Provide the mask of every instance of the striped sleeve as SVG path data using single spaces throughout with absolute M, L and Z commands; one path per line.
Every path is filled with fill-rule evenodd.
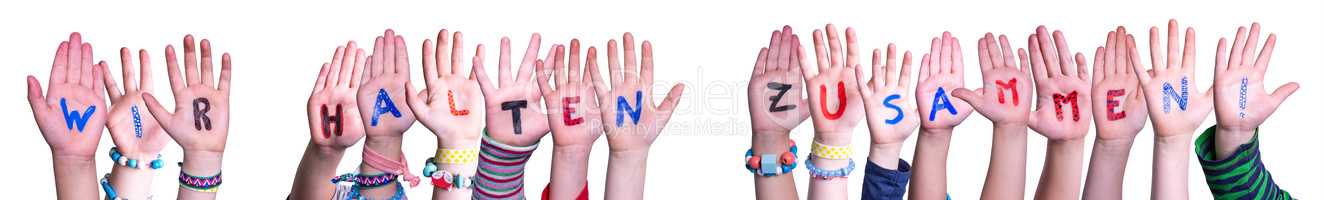
M 1256 134 L 1248 143 L 1240 145 L 1234 153 L 1223 159 L 1218 159 L 1215 155 L 1214 141 L 1215 127 L 1209 127 L 1196 139 L 1195 150 L 1203 171 L 1207 183 L 1214 198 L 1219 199 L 1293 199 L 1288 192 L 1281 189 L 1276 185 L 1271 176 L 1261 161 L 1261 155 L 1258 149 L 1258 129 Z

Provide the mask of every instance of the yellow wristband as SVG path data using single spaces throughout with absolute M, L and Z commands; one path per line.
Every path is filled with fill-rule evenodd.
M 441 164 L 471 164 L 477 162 L 478 158 L 479 149 L 475 148 L 470 149 L 438 149 L 435 157 L 434 158 L 433 162 Z
M 853 153 L 853 149 L 850 145 L 844 146 L 829 146 L 815 141 L 812 145 L 812 154 L 816 157 L 822 158 L 826 159 L 839 160 L 849 159 Z

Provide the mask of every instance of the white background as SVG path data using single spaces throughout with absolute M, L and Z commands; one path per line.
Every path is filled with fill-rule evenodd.
M 46 84 L 53 49 L 74 30 L 94 45 L 96 58 L 109 61 L 118 76 L 118 47 L 143 48 L 153 54 L 158 94 L 169 96 L 162 52 L 166 44 L 180 45 L 184 33 L 212 40 L 215 51 L 233 53 L 232 127 L 224 164 L 225 184 L 219 196 L 224 199 L 283 199 L 309 136 L 304 106 L 320 64 L 327 61 L 335 47 L 351 39 L 366 45 L 385 28 L 393 28 L 407 38 L 416 70 L 421 42 L 443 28 L 465 31 L 468 56 L 476 43 L 489 44 L 489 68 L 494 68 L 499 37 L 511 35 L 515 55 L 521 55 L 530 33 L 543 33 L 544 48 L 577 37 L 588 45 L 601 46 L 629 30 L 642 40 L 652 40 L 656 50 L 658 100 L 673 82 L 689 84 L 679 110 L 651 151 L 646 196 L 652 199 L 753 199 L 752 176 L 741 166 L 743 152 L 750 146 L 745 84 L 758 49 L 766 45 L 771 31 L 789 23 L 808 45 L 810 31 L 830 22 L 857 28 L 863 50 L 882 47 L 895 41 L 900 49 L 926 53 L 929 39 L 948 29 L 966 44 L 965 55 L 975 55 L 975 40 L 986 32 L 1007 34 L 1018 49 L 1037 24 L 1065 31 L 1072 49 L 1091 57 L 1095 46 L 1101 45 L 1108 30 L 1125 25 L 1143 42 L 1150 26 L 1164 26 L 1169 18 L 1178 18 L 1183 26 L 1196 27 L 1199 54 L 1196 84 L 1202 91 L 1212 80 L 1213 47 L 1219 37 L 1233 37 L 1237 27 L 1260 21 L 1266 31 L 1280 36 L 1266 84 L 1272 87 L 1294 80 L 1303 86 L 1263 127 L 1261 151 L 1278 184 L 1301 199 L 1323 198 L 1321 130 L 1307 123 L 1318 123 L 1324 85 L 1318 78 L 1324 24 L 1320 1 L 1293 1 L 1183 2 L 1120 1 L 1116 2 L 824 2 L 785 2 L 669 1 L 637 2 L 305 2 L 263 1 L 114 3 L 110 2 L 11 1 L 0 7 L 1 44 L 0 93 L 14 95 L 0 99 L 4 127 L 10 131 L 0 143 L 6 174 L 0 185 L 6 198 L 53 199 L 55 194 L 49 151 L 32 119 L 25 95 L 24 76 L 35 75 Z M 978 198 L 988 163 L 990 121 L 975 114 L 956 130 L 950 150 L 948 190 L 955 199 Z M 1148 198 L 1151 173 L 1152 129 L 1143 130 L 1132 149 L 1125 180 L 1125 199 Z M 420 125 L 406 132 L 404 150 L 414 171 L 435 149 L 434 136 Z M 537 196 L 548 181 L 551 145 L 543 145 L 528 163 L 526 195 Z M 593 200 L 602 197 L 606 164 L 606 140 L 601 139 L 592 154 L 589 178 Z M 1032 195 L 1042 166 L 1046 141 L 1036 134 L 1030 134 L 1026 193 Z M 176 166 L 172 164 L 158 171 L 153 189 L 158 199 L 174 199 Z M 1191 196 L 1198 199 L 1211 198 L 1194 157 L 1189 170 Z M 869 136 L 863 125 L 854 131 L 855 161 L 864 163 Z M 104 155 L 112 145 L 108 134 L 102 137 L 97 156 L 98 173 L 109 172 L 111 163 Z M 344 173 L 360 163 L 360 145 L 350 148 L 339 167 Z M 791 136 L 800 142 L 812 141 L 811 127 L 806 121 Z M 850 179 L 850 199 L 859 198 L 862 167 Z M 807 194 L 808 176 L 802 168 L 795 170 L 799 195 Z M 181 158 L 179 147 L 172 142 L 163 153 L 170 164 Z M 426 199 L 431 190 L 426 186 L 410 189 L 409 196 Z M 911 160 L 914 142 L 912 135 L 900 157 Z M 966 56 L 967 71 L 978 71 L 975 56 Z M 966 85 L 979 85 L 978 73 L 967 73 Z M 1148 59 L 1148 43 L 1141 42 L 1141 54 Z M 1212 113 L 1200 128 L 1214 124 Z

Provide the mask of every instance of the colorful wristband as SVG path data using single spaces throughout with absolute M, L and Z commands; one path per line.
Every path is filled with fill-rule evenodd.
M 433 162 L 443 164 L 459 164 L 459 165 L 476 163 L 478 161 L 478 157 L 479 149 L 475 148 L 470 149 L 438 149 L 436 155 L 432 161 Z
M 139 160 L 135 159 L 131 159 L 124 155 L 119 151 L 117 147 L 112 147 L 110 150 L 109 156 L 115 164 L 129 167 L 135 169 L 141 169 L 139 164 Z M 156 159 L 152 160 L 149 165 L 150 169 L 159 169 L 163 167 L 163 161 L 160 154 L 158 154 Z
M 527 146 L 515 146 L 501 143 L 487 135 L 486 130 L 480 147 L 481 151 L 478 163 L 478 169 L 474 185 L 475 191 L 474 195 L 475 199 L 506 199 L 510 200 L 525 199 L 523 192 L 524 184 L 523 180 L 525 165 L 529 158 L 537 147 L 537 143 Z
M 358 200 L 364 200 L 369 199 L 362 196 L 361 191 L 363 189 L 356 184 L 349 188 L 347 193 L 343 194 L 343 196 L 337 196 L 333 199 Z M 405 188 L 404 188 L 403 184 L 396 184 L 396 192 L 388 200 L 398 200 L 407 199 L 404 195 Z
M 434 186 L 434 187 L 449 191 L 459 189 L 472 189 L 475 178 L 471 176 L 465 176 L 461 174 L 438 170 L 435 163 L 431 162 L 432 158 L 429 158 L 425 165 L 423 175 L 431 178 L 431 182 Z
M 219 171 L 216 175 L 202 177 L 190 175 L 181 170 L 178 180 L 180 186 L 193 191 L 209 193 L 214 193 L 218 191 L 218 189 L 222 182 L 221 174 Z
M 745 155 L 746 161 L 745 167 L 752 173 L 762 176 L 774 176 L 791 173 L 797 164 L 798 147 L 793 140 L 788 140 L 790 144 L 789 151 L 781 154 L 761 154 L 759 157 L 754 155 L 753 149 L 748 149 Z
M 332 178 L 331 183 L 352 182 L 356 187 L 363 188 L 375 188 L 391 184 L 396 182 L 399 176 L 398 174 L 385 173 L 373 175 L 367 175 L 351 173 L 348 173 Z
M 852 156 L 853 152 L 853 148 L 849 145 L 845 146 L 831 146 L 814 141 L 812 145 L 812 154 L 819 158 L 837 160 L 843 160 L 848 159 Z
M 843 168 L 832 170 L 827 170 L 819 168 L 813 164 L 812 160 L 807 160 L 805 165 L 806 169 L 810 172 L 811 177 L 816 178 L 822 179 L 845 178 L 854 170 L 855 166 L 855 162 L 852 160 L 848 160 L 848 165 Z

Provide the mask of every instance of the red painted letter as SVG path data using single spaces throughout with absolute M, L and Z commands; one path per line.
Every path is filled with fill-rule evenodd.
M 461 116 L 468 115 L 470 111 L 466 109 L 462 110 L 457 110 L 455 103 L 455 99 L 453 93 L 453 91 L 448 90 L 448 94 L 449 106 L 451 114 L 455 115 L 456 116 Z
M 1116 107 L 1120 106 L 1120 102 L 1113 98 L 1122 96 L 1126 94 L 1125 90 L 1119 89 L 1107 91 L 1106 98 L 1106 109 L 1108 120 L 1113 121 L 1127 117 L 1125 111 L 1116 111 Z
M 1018 90 L 1016 86 L 1017 82 L 1017 79 L 1013 78 L 1008 81 L 1004 82 L 1000 80 L 996 80 L 995 83 L 998 89 L 998 103 L 1005 103 L 1005 95 L 1006 97 L 1005 91 L 1010 90 L 1012 98 L 1013 105 L 1019 105 L 1019 99 Z
M 1065 96 L 1058 94 L 1053 94 L 1054 105 L 1055 105 L 1056 116 L 1059 121 L 1064 118 L 1062 105 L 1067 103 L 1071 103 L 1072 115 L 1073 115 L 1072 120 L 1075 121 L 1079 121 L 1079 111 L 1077 99 L 1078 94 L 1074 90 Z
M 572 118 L 572 114 L 576 112 L 576 109 L 571 106 L 580 102 L 580 98 L 577 96 L 573 97 L 564 97 L 562 102 L 563 110 L 562 117 L 563 115 L 563 124 L 570 126 L 577 125 L 582 123 L 584 119 L 582 117 L 576 118 Z
M 834 120 L 839 119 L 843 115 L 847 105 L 845 85 L 844 82 L 839 81 L 837 85 L 838 98 L 839 102 L 836 114 L 828 111 L 827 102 L 827 89 L 825 85 L 820 85 L 820 107 L 824 115 L 827 119 Z

